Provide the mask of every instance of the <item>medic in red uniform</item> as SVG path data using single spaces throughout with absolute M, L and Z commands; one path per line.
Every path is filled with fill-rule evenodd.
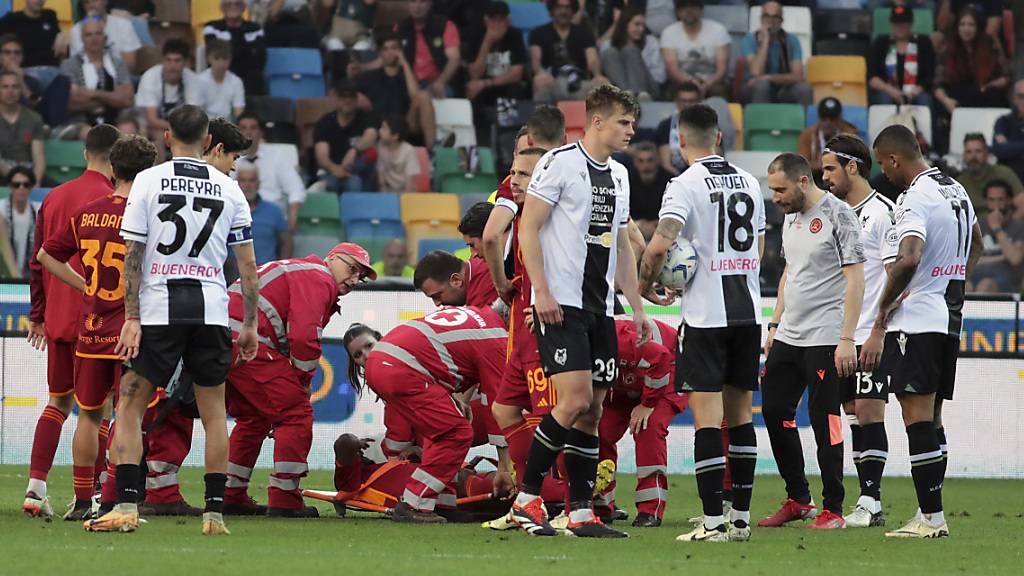
M 227 377 L 228 412 L 237 421 L 230 438 L 227 489 L 225 495 L 225 514 L 255 514 L 263 511 L 247 493 L 248 483 L 264 440 L 270 432 L 274 433 L 274 467 L 269 479 L 267 516 L 300 517 L 316 515 L 316 508 L 304 508 L 298 481 L 308 473 L 307 457 L 312 441 L 313 412 L 309 397 L 311 381 L 320 361 L 322 331 L 338 308 L 337 298 L 348 293 L 364 277 L 377 278 L 365 249 L 355 244 L 343 243 L 332 249 L 323 261 L 318 256 L 269 262 L 259 268 L 260 297 L 258 315 L 259 348 L 255 360 L 232 368 Z M 229 290 L 229 313 L 232 330 L 237 333 L 243 321 L 243 298 L 237 281 Z
M 599 460 L 617 460 L 616 442 L 630 429 L 635 442 L 637 478 L 636 496 L 637 514 L 632 526 L 643 527 L 659 526 L 665 510 L 668 492 L 666 439 L 672 419 L 687 407 L 686 394 L 676 393 L 673 386 L 675 351 L 677 331 L 666 324 L 656 320 L 651 341 L 638 349 L 636 345 L 637 337 L 634 324 L 631 319 L 616 321 L 619 351 L 619 379 L 606 398 L 599 427 Z M 615 482 L 595 500 L 595 506 L 615 509 Z

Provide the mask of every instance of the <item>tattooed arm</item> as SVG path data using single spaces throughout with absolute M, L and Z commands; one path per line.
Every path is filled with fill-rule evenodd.
M 241 286 L 243 298 L 243 328 L 239 332 L 238 344 L 239 356 L 242 361 L 248 361 L 255 357 L 258 345 L 256 324 L 259 295 L 259 280 L 252 242 L 234 245 L 234 252 L 241 279 Z
M 640 294 L 655 304 L 666 305 L 665 299 L 657 295 L 652 288 L 662 269 L 668 251 L 679 235 L 683 226 L 682 222 L 674 218 L 663 217 L 660 220 L 653 236 L 645 251 L 641 262 L 639 279 L 640 283 Z
M 126 239 L 125 243 L 126 251 L 124 270 L 124 290 L 125 320 L 115 354 L 131 359 L 137 356 L 141 339 L 140 310 L 140 288 L 143 263 L 146 243 Z

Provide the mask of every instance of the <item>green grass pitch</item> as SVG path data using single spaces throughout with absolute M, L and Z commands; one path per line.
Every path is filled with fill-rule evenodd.
M 798 574 L 859 575 L 1021 574 L 1024 563 L 1024 481 L 949 479 L 944 494 L 952 537 L 942 541 L 894 541 L 883 538 L 883 528 L 819 532 L 795 527 L 755 530 L 748 543 L 690 544 L 674 541 L 675 536 L 689 529 L 685 520 L 699 510 L 692 476 L 672 476 L 666 523 L 659 529 L 637 529 L 621 523 L 633 536 L 626 541 L 587 541 L 568 538 L 533 538 L 519 532 L 493 532 L 474 525 L 418 526 L 396 525 L 375 515 L 352 514 L 340 520 L 328 505 L 319 506 L 324 518 L 313 520 L 228 519 L 231 536 L 220 538 L 201 537 L 199 519 L 153 519 L 134 534 L 88 534 L 78 524 L 25 518 L 20 511 L 28 466 L 0 466 L 0 575 L 61 575 L 75 570 L 88 573 L 165 575 L 304 576 L 315 574 L 378 575 L 545 574 L 602 576 L 676 574 L 794 575 Z M 910 518 L 916 506 L 909 478 L 885 479 L 885 509 L 890 527 Z M 775 477 L 758 476 L 752 513 L 755 519 L 773 512 L 783 497 L 782 481 Z M 70 467 L 59 467 L 50 475 L 50 489 L 58 513 L 62 512 L 71 492 Z M 191 503 L 201 505 L 202 472 L 190 468 L 182 473 L 183 492 Z M 314 470 L 304 487 L 331 489 L 331 472 Z M 251 489 L 256 498 L 265 500 L 266 471 L 256 471 Z M 629 493 L 634 479 L 623 476 L 619 493 L 627 497 L 620 503 L 633 514 Z M 847 480 L 847 503 L 855 501 L 855 481 Z M 820 483 L 812 478 L 812 490 L 820 490 Z

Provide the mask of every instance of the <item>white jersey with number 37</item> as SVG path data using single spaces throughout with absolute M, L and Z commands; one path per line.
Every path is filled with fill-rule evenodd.
M 928 333 L 944 333 L 959 337 L 961 333 L 966 271 L 972 236 L 972 229 L 977 219 L 969 197 L 962 185 L 936 168 L 931 168 L 918 175 L 898 201 L 895 214 L 894 239 L 886 260 L 895 258 L 899 243 L 909 236 L 917 236 L 926 242 L 919 265 L 905 292 L 907 296 L 895 311 L 889 323 L 888 331 L 900 331 L 911 334 Z
M 764 204 L 758 181 L 753 176 L 729 163 L 719 156 L 709 156 L 698 160 L 667 186 L 659 216 L 683 222 L 682 236 L 689 240 L 697 254 L 697 270 L 683 302 L 683 319 L 686 325 L 698 328 L 708 328 L 760 324 L 760 265 L 758 237 L 765 232 Z
M 204 162 L 193 158 L 177 157 L 169 161 L 139 173 L 133 183 L 122 221 L 121 234 L 124 240 L 146 243 L 141 277 L 140 296 L 141 324 L 146 325 L 202 324 L 228 326 L 228 298 L 223 270 L 229 246 L 252 242 L 251 217 L 247 201 L 237 184 L 230 178 Z

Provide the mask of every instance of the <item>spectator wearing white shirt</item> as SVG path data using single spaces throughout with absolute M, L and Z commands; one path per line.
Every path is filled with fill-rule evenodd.
M 206 43 L 207 58 L 209 67 L 199 74 L 204 109 L 210 117 L 222 117 L 232 119 L 236 118 L 243 112 L 245 105 L 245 88 L 242 79 L 229 70 L 232 59 L 232 49 L 229 43 L 221 41 L 212 40 Z
M 284 157 L 276 150 L 270 147 L 261 146 L 263 137 L 263 124 L 254 113 L 245 112 L 238 117 L 237 123 L 242 134 L 252 140 L 252 146 L 246 154 L 247 161 L 255 164 L 261 176 L 259 180 L 259 195 L 261 199 L 279 205 L 286 213 L 290 230 L 294 231 L 296 228 L 299 210 L 306 199 L 306 187 L 297 169 L 288 165 L 292 161 Z
M 677 85 L 686 82 L 692 82 L 700 88 L 702 98 L 713 96 L 728 97 L 728 90 L 725 83 L 731 43 L 727 29 L 716 21 L 703 18 L 704 0 L 675 0 L 676 13 L 679 21 L 665 28 L 661 35 L 661 47 L 668 79 Z
M 112 54 L 120 58 L 130 70 L 135 71 L 137 51 L 141 48 L 142 44 L 130 20 L 122 16 L 108 14 L 107 0 L 83 0 L 82 4 L 86 17 L 72 27 L 70 37 L 70 54 L 73 56 L 84 52 L 84 45 L 82 37 L 82 26 L 84 21 L 90 18 L 97 18 L 103 21 L 105 34 L 109 44 L 107 48 Z
M 199 77 L 187 67 L 190 57 L 190 49 L 185 41 L 178 39 L 170 39 L 165 42 L 162 52 L 162 64 L 154 66 L 145 72 L 140 79 L 135 99 L 135 106 L 143 109 L 149 138 L 155 142 L 163 142 L 163 132 L 170 128 L 166 119 L 172 110 L 184 104 L 202 105 L 202 98 Z

